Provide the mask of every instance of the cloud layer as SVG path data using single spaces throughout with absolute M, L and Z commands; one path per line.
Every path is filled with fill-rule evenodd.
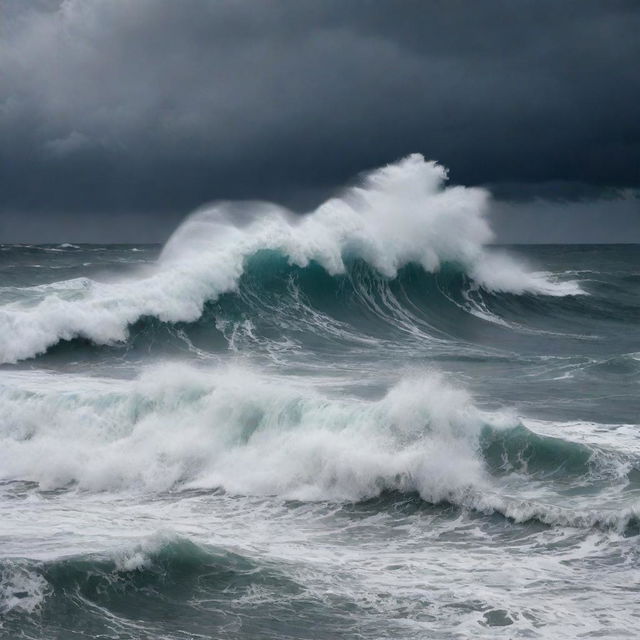
M 23 211 L 36 218 L 54 212 L 78 220 L 127 213 L 175 217 L 212 198 L 261 197 L 300 203 L 368 168 L 416 151 L 450 166 L 453 181 L 471 184 L 494 183 L 525 186 L 553 183 L 574 193 L 640 185 L 640 74 L 636 71 L 640 53 L 640 2 L 545 1 L 356 1 L 320 0 L 316 2 L 225 0 L 135 0 L 67 0 L 63 2 L 5 0 L 0 83 L 0 211 L 16 220 Z

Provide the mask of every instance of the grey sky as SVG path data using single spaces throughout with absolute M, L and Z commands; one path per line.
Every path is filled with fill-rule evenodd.
M 93 240 L 162 240 L 185 214 L 203 202 L 219 198 L 267 198 L 305 209 L 361 171 L 417 151 L 448 166 L 453 183 L 490 185 L 498 200 L 493 211 L 498 238 L 507 241 L 640 241 L 640 72 L 640 1 L 455 0 L 208 0 L 81 0 L 55 1 L 2 0 L 0 59 L 0 241 Z

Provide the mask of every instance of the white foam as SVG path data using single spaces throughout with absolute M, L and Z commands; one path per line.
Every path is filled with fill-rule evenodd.
M 486 424 L 498 429 L 516 426 L 519 420 L 509 413 L 491 414 L 479 410 L 465 391 L 451 386 L 438 374 L 426 373 L 401 380 L 377 401 L 319 393 L 300 379 L 279 380 L 236 365 L 215 370 L 172 365 L 148 368 L 137 380 L 128 381 L 36 372 L 8 372 L 0 389 L 0 479 L 34 481 L 44 490 L 74 486 L 88 492 L 161 492 L 171 489 L 221 488 L 233 495 L 268 496 L 306 501 L 355 501 L 374 497 L 386 490 L 417 493 L 431 503 L 446 501 L 482 512 L 499 512 L 519 522 L 535 518 L 545 523 L 579 527 L 601 526 L 622 529 L 640 513 L 640 505 L 628 501 L 622 490 L 628 468 L 621 469 L 620 482 L 604 485 L 596 501 L 591 493 L 570 499 L 547 481 L 514 472 L 504 479 L 490 475 L 480 449 L 480 434 Z M 545 432 L 540 422 L 526 421 L 538 431 Z M 599 430 L 593 429 L 586 442 L 593 443 Z
M 0 614 L 5 614 L 15 610 L 20 610 L 31 614 L 38 609 L 43 602 L 50 589 L 48 584 L 42 576 L 28 567 L 22 565 L 17 561 L 11 561 L 5 560 L 0 571 Z
M 479 188 L 445 187 L 446 169 L 415 154 L 366 176 L 361 184 L 328 201 L 311 213 L 300 217 L 276 205 L 265 203 L 220 203 L 195 213 L 174 232 L 154 267 L 119 282 L 94 282 L 78 295 L 76 282 L 60 283 L 35 304 L 19 300 L 0 306 L 0 362 L 13 362 L 34 356 L 60 341 L 83 336 L 97 344 L 111 344 L 127 340 L 128 327 L 145 315 L 169 322 L 191 322 L 200 318 L 205 302 L 237 287 L 247 258 L 264 249 L 282 252 L 292 263 L 303 267 L 316 260 L 331 274 L 343 273 L 347 257 L 363 258 L 383 275 L 393 278 L 404 264 L 419 263 L 428 271 L 437 271 L 443 262 L 456 262 L 485 288 L 518 293 L 529 291 L 549 295 L 571 295 L 581 292 L 575 284 L 553 282 L 544 275 L 529 273 L 510 257 L 491 253 L 484 245 L 493 237 L 485 217 L 489 193 Z
M 602 423 L 583 421 L 569 421 L 563 422 L 551 421 L 529 418 L 522 418 L 522 422 L 529 429 L 544 436 L 556 437 L 560 436 L 564 440 L 590 445 L 595 445 L 607 449 L 634 456 L 640 456 L 640 435 L 637 425 L 633 424 Z
M 23 373 L 11 375 L 0 389 L 0 473 L 2 478 L 36 481 L 44 488 L 64 487 L 72 483 L 89 490 L 164 490 L 173 487 L 221 487 L 235 494 L 278 495 L 290 498 L 355 500 L 378 495 L 382 489 L 417 490 L 427 499 L 436 502 L 473 487 L 479 490 L 487 480 L 477 445 L 481 427 L 490 418 L 478 411 L 465 391 L 453 389 L 434 373 L 401 381 L 380 400 L 330 397 L 305 387 L 268 380 L 245 368 L 228 368 L 212 371 L 167 365 L 149 370 L 133 382 Z

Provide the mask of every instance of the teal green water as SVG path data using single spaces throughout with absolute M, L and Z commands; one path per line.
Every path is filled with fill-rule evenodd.
M 411 261 L 387 276 L 358 256 L 347 257 L 345 272 L 332 273 L 317 261 L 297 266 L 282 251 L 261 249 L 246 258 L 236 286 L 223 289 L 192 313 L 187 304 L 172 312 L 169 279 L 143 304 L 144 290 L 128 284 L 154 270 L 161 248 L 154 246 L 2 246 L 0 250 L 0 319 L 16 338 L 1 343 L 0 388 L 0 638 L 487 638 L 634 637 L 639 613 L 637 584 L 640 499 L 640 245 L 501 247 L 557 290 L 503 290 L 479 284 L 465 265 L 450 260 L 431 273 Z M 197 293 L 207 271 L 201 270 L 189 281 Z

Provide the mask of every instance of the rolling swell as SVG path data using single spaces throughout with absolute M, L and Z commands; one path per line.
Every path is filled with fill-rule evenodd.
M 75 556 L 50 561 L 4 560 L 0 565 L 0 632 L 16 637 L 45 631 L 48 637 L 59 636 L 120 638 L 124 633 L 142 637 L 182 638 L 208 634 L 215 627 L 217 637 L 233 637 L 241 627 L 244 637 L 261 637 L 267 627 L 276 636 L 279 629 L 285 637 L 298 635 L 309 621 L 324 621 L 326 631 L 347 624 L 346 616 L 350 603 L 336 598 L 329 604 L 307 592 L 306 587 L 290 577 L 291 569 L 273 562 L 261 561 L 220 548 L 199 545 L 186 538 L 161 535 L 118 553 Z

